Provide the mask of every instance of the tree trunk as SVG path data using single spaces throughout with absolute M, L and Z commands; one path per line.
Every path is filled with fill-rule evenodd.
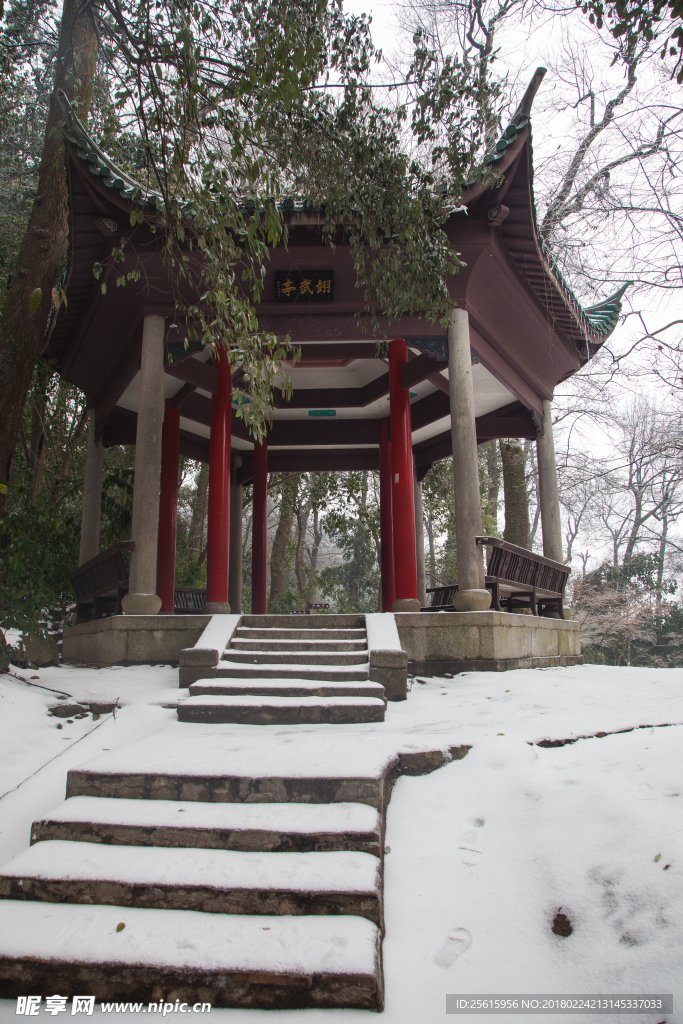
M 56 473 L 51 494 L 51 500 L 52 504 L 56 504 L 60 497 L 60 492 L 66 483 L 71 463 L 75 450 L 88 423 L 88 409 L 84 406 L 81 416 L 72 434 L 65 442 L 62 452 L 62 458 L 60 466 Z
M 529 499 L 529 492 L 533 493 L 535 510 L 533 520 L 530 524 L 528 539 L 528 548 L 532 551 L 540 522 L 541 509 L 538 470 L 536 463 L 536 459 L 532 457 L 531 462 L 531 479 L 527 488 L 527 508 Z M 526 466 L 533 446 L 536 447 L 536 442 L 526 439 L 523 447 L 524 459 L 524 465 Z
M 284 591 L 287 573 L 286 556 L 286 549 L 291 537 L 294 514 L 294 505 L 299 485 L 298 475 L 286 481 L 282 489 L 282 497 L 280 511 L 280 515 L 271 553 L 271 574 L 269 604 L 269 608 Z
M 251 530 L 253 519 L 253 514 L 248 514 L 246 522 L 246 526 L 244 530 L 242 549 L 243 560 L 249 548 L 248 542 L 251 534 Z
M 310 592 L 310 600 L 312 604 L 319 600 L 317 581 L 317 563 L 320 546 L 323 536 L 323 530 L 319 520 L 319 509 L 312 509 L 313 515 L 312 523 L 313 537 L 313 542 L 309 550 L 309 569 L 308 573 Z
M 504 540 L 528 549 L 529 539 L 529 522 L 528 499 L 525 476 L 525 463 L 523 447 L 518 441 L 500 441 L 500 447 L 502 462 L 505 511 L 505 521 Z
M 644 522 L 649 516 L 643 514 L 643 491 L 641 486 L 637 485 L 631 485 L 629 489 L 633 495 L 634 505 L 631 527 L 622 564 L 624 568 L 628 567 L 632 559 L 637 544 L 639 539 L 640 532 Z
M 36 379 L 31 398 L 31 427 L 29 451 L 29 470 L 32 475 L 32 499 L 36 497 L 40 489 L 45 455 L 45 416 L 47 404 L 47 398 L 46 391 L 51 373 L 47 376 L 43 373 L 38 373 Z
M 361 514 L 354 532 L 354 555 L 355 569 L 350 586 L 351 599 L 354 610 L 360 610 L 364 569 L 363 561 L 364 533 L 363 513 L 367 505 L 368 483 L 368 471 L 363 471 L 361 478 L 361 489 L 359 507 Z
M 662 614 L 663 596 L 663 587 L 664 565 L 667 545 L 669 520 L 668 516 L 665 512 L 662 518 L 662 530 L 657 559 L 656 596 L 655 614 L 658 616 Z
M 429 543 L 429 563 L 430 585 L 434 585 L 436 577 L 435 540 L 433 522 L 430 514 L 428 513 L 425 521 Z
M 48 115 L 42 156 L 38 174 L 38 186 L 26 233 L 22 241 L 4 305 L 0 335 L 0 516 L 3 514 L 13 455 L 34 367 L 43 344 L 52 305 L 52 293 L 67 244 L 67 194 L 63 134 L 64 115 L 57 99 L 57 89 L 63 89 L 70 101 L 77 103 L 80 118 L 86 121 L 90 108 L 98 49 L 91 8 L 95 3 L 78 0 L 64 0 L 60 30 L 53 91 Z M 34 312 L 30 312 L 31 295 L 40 300 Z
M 303 545 L 305 544 L 305 540 L 311 508 L 310 501 L 307 501 L 303 508 L 300 503 L 296 505 L 297 533 L 295 559 L 295 573 L 297 581 L 298 592 L 304 603 L 304 611 L 308 601 L 312 601 L 310 593 L 310 578 L 304 578 L 301 555 Z
M 192 504 L 192 514 L 190 527 L 189 548 L 196 555 L 203 549 L 204 527 L 206 512 L 206 504 L 208 485 L 208 464 L 202 464 L 200 469 Z
M 487 528 L 492 528 L 495 533 L 497 529 L 499 496 L 500 486 L 500 462 L 497 444 L 493 441 L 485 445 L 486 455 L 486 464 L 488 476 L 488 484 L 484 514 L 487 524 Z
M 313 510 L 313 543 L 310 552 L 310 568 L 314 574 L 317 570 L 317 561 L 319 550 L 323 535 L 323 530 L 319 523 L 319 511 L 317 508 Z

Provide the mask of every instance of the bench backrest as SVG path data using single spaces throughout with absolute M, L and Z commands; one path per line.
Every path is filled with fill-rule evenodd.
M 206 589 L 183 587 L 175 587 L 174 598 L 174 607 L 177 609 L 188 609 L 202 611 L 204 608 L 206 600 Z
M 496 538 L 488 537 L 476 537 L 476 545 L 492 547 L 488 558 L 487 575 L 512 582 L 532 586 L 559 594 L 564 593 L 570 569 L 562 564 L 531 551 Z
M 426 593 L 431 595 L 430 607 L 437 607 L 450 606 L 453 601 L 453 595 L 457 589 L 457 585 L 447 585 L 435 588 L 428 588 Z
M 75 592 L 78 603 L 86 602 L 94 600 L 95 596 L 116 592 L 121 584 L 128 583 L 128 571 L 123 556 L 123 551 L 132 551 L 135 547 L 134 541 L 124 541 L 116 544 L 102 552 L 70 574 L 70 579 Z

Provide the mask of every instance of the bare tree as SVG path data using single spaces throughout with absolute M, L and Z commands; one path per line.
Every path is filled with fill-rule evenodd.
M 536 123 L 558 118 L 569 126 L 569 135 L 558 149 L 535 162 L 535 188 L 542 212 L 539 228 L 543 241 L 581 297 L 603 296 L 606 289 L 633 280 L 635 308 L 651 306 L 653 293 L 670 293 L 683 285 L 679 254 L 683 225 L 681 214 L 683 150 L 683 106 L 676 91 L 672 91 L 662 67 L 656 41 L 615 40 L 595 28 L 589 38 L 574 37 L 567 28 L 560 58 L 549 65 L 555 89 L 549 103 L 541 93 L 537 103 Z
M 677 417 L 670 409 L 659 408 L 642 398 L 612 415 L 611 434 L 602 433 L 605 454 L 593 455 L 570 449 L 559 462 L 561 500 L 564 508 L 567 537 L 567 559 L 571 561 L 573 544 L 580 538 L 591 548 L 603 552 L 615 569 L 622 568 L 627 576 L 636 554 L 653 554 L 657 567 L 656 590 L 661 604 L 665 567 L 670 547 L 677 547 L 677 538 L 671 533 L 683 509 L 683 466 L 678 452 L 671 447 L 670 436 L 680 430 Z M 587 555 L 580 555 L 585 569 Z

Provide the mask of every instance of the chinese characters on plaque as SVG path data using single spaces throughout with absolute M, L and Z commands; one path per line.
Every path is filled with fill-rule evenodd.
M 332 270 L 326 270 L 304 271 L 292 270 L 290 271 L 275 271 L 274 276 L 274 298 L 276 302 L 290 303 L 297 302 L 331 302 L 334 298 L 334 274 Z

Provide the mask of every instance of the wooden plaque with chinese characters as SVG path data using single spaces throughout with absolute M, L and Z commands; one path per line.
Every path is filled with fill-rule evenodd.
M 276 302 L 290 303 L 297 302 L 331 302 L 334 298 L 334 272 L 330 270 L 292 270 L 288 272 L 278 271 L 274 272 L 274 298 Z

